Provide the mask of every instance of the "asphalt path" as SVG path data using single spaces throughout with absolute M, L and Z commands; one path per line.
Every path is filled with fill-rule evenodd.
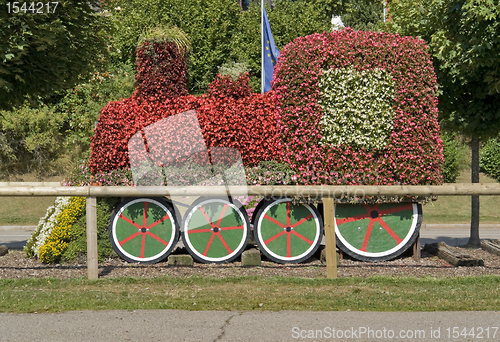
M 282 311 L 278 312 L 260 311 L 243 312 L 233 311 L 139 310 L 137 311 L 85 311 L 60 313 L 0 314 L 0 341 L 77 341 L 81 342 L 114 341 L 270 341 L 274 342 L 287 341 L 327 341 L 331 340 L 352 341 L 500 341 L 500 311 L 484 312 L 339 312 Z
M 120 311 L 87 311 L 75 312 L 18 314 L 0 313 L 0 341 L 93 341 L 219 341 L 386 341 L 500 341 L 500 311 L 487 312 L 325 312 L 291 311 L 274 312 L 260 311 L 239 312 L 235 311 L 142 310 L 132 311 Z M 468 241 L 469 229 L 468 225 L 422 225 L 421 230 L 421 244 L 443 241 L 452 246 L 463 245 Z M 5 244 L 11 249 L 22 249 L 35 227 L 25 226 L 2 226 L 0 230 L 0 244 Z M 500 226 L 483 224 L 480 228 L 480 238 L 500 238 Z

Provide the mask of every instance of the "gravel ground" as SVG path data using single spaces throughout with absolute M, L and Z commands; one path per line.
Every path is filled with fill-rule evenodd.
M 108 278 L 128 276 L 137 277 L 178 276 L 211 276 L 220 277 L 245 276 L 289 276 L 313 278 L 318 277 L 326 277 L 326 266 L 317 259 L 312 259 L 305 263 L 293 265 L 283 265 L 263 260 L 261 267 L 242 267 L 239 261 L 227 264 L 205 264 L 195 263 L 193 267 L 168 266 L 166 262 L 149 265 L 130 264 L 118 258 L 113 258 L 99 264 L 99 278 Z M 378 275 L 388 276 L 439 277 L 446 277 L 490 275 L 500 275 L 500 257 L 479 249 L 469 249 L 457 248 L 462 252 L 484 260 L 485 267 L 454 267 L 442 260 L 423 251 L 421 261 L 417 263 L 411 256 L 401 257 L 391 261 L 374 263 L 362 262 L 349 259 L 342 259 L 338 268 L 338 277 L 366 277 Z M 70 278 L 86 277 L 87 271 L 85 263 L 44 264 L 37 260 L 28 258 L 20 251 L 11 251 L 6 255 L 0 257 L 0 279 L 34 277 L 39 278 L 52 277 L 65 279 Z

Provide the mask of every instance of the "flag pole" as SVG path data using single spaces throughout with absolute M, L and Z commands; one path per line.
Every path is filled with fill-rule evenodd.
M 263 19 L 264 11 L 264 0 L 261 0 L 261 92 L 264 93 L 265 83 L 265 79 L 264 60 L 264 17 Z

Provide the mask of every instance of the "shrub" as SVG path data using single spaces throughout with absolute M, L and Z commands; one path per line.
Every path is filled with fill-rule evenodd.
M 34 167 L 41 169 L 60 152 L 62 137 L 61 131 L 64 123 L 64 118 L 49 107 L 45 105 L 37 107 L 31 107 L 27 102 L 23 106 L 9 111 L 0 111 L 0 143 L 2 143 L 0 149 L 0 166 L 3 168 L 6 163 L 9 170 L 16 169 L 22 172 L 29 171 Z
M 500 181 L 500 143 L 498 138 L 489 139 L 481 150 L 480 155 L 480 167 L 481 171 L 487 174 L 498 181 Z
M 54 106 L 54 110 L 64 118 L 64 146 L 67 152 L 71 153 L 81 151 L 88 151 L 90 146 L 90 139 L 94 133 L 94 123 L 98 120 L 101 109 L 110 101 L 116 101 L 130 96 L 134 90 L 134 70 L 128 65 L 123 64 L 115 67 L 110 66 L 96 70 L 88 81 L 79 84 L 71 90 L 66 91 L 63 98 Z
M 443 161 L 442 142 L 439 136 L 439 127 L 437 121 L 436 77 L 424 42 L 419 39 L 383 33 L 361 32 L 347 29 L 330 33 L 316 34 L 296 39 L 283 49 L 275 70 L 274 90 L 276 95 L 278 128 L 283 148 L 283 159 L 304 179 L 309 179 L 311 184 L 329 183 L 334 184 L 438 184 L 442 182 L 441 172 Z M 369 146 L 352 146 L 338 141 L 321 144 L 330 127 L 323 125 L 324 113 L 321 104 L 326 98 L 320 87 L 323 70 L 351 68 L 361 74 L 381 69 L 392 77 L 394 98 L 388 102 L 393 111 L 392 130 L 385 143 Z M 346 107 L 355 108 L 347 97 L 337 99 L 336 108 Z
M 129 168 L 123 169 L 110 170 L 110 171 L 92 174 L 88 165 L 88 160 L 80 160 L 64 179 L 62 183 L 63 186 L 87 186 L 96 183 L 105 186 L 133 186 L 133 179 L 131 170 Z
M 112 210 L 114 209 L 119 202 L 119 199 L 115 198 L 98 198 L 97 201 L 96 211 L 97 215 L 97 233 L 98 255 L 98 260 L 101 262 L 116 255 L 110 243 L 108 227 Z M 62 255 L 62 259 L 73 262 L 81 255 L 86 255 L 87 251 L 86 232 L 86 216 L 82 215 L 72 227 L 71 239 Z
M 249 65 L 247 63 L 241 62 L 230 61 L 225 63 L 218 68 L 218 74 L 223 75 L 231 76 L 232 79 L 235 80 L 239 78 L 241 74 L 247 74 L 251 70 Z

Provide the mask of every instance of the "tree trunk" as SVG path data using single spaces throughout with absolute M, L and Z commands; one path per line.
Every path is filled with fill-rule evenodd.
M 471 223 L 470 238 L 467 245 L 474 247 L 480 247 L 479 228 L 479 196 L 471 196 Z M 471 144 L 472 153 L 471 170 L 472 168 L 471 177 L 471 183 L 479 183 L 479 139 L 473 136 Z

